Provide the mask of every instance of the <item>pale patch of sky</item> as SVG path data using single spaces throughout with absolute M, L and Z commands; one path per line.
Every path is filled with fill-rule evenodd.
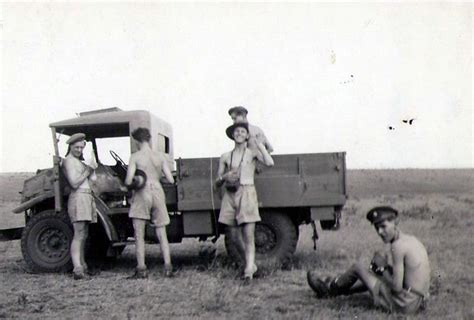
M 2 50 L 2 105 L 0 117 L 1 149 L 0 171 L 30 171 L 51 166 L 52 140 L 48 124 L 73 117 L 80 111 L 120 106 L 124 110 L 146 109 L 173 125 L 175 158 L 218 156 L 232 147 L 232 143 L 223 133 L 230 122 L 226 109 L 234 105 L 245 105 L 249 110 L 249 120 L 263 129 L 273 144 L 276 154 L 346 151 L 348 168 L 440 168 L 473 167 L 472 56 L 472 4 L 395 4 L 354 4 L 293 3 L 289 4 L 209 3 L 50 3 L 24 4 L 4 3 L 3 7 Z M 411 126 L 401 121 L 411 118 L 416 119 Z

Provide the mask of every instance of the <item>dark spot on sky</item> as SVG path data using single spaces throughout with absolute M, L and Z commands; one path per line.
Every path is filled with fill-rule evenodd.
M 402 120 L 403 123 L 408 123 L 406 124 L 412 125 L 415 119 L 416 118 L 414 118 L 410 119 Z

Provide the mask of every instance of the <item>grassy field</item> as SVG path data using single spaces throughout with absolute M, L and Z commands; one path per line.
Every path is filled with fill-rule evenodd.
M 161 272 L 162 261 L 157 245 L 147 245 L 147 262 L 151 272 L 148 280 L 124 280 L 132 271 L 135 264 L 133 246 L 128 247 L 114 265 L 89 281 L 74 281 L 69 274 L 30 274 L 25 272 L 19 241 L 0 242 L 0 318 L 57 319 L 147 319 L 152 318 L 265 319 L 396 319 L 404 317 L 384 313 L 371 307 L 370 298 L 365 294 L 324 300 L 317 300 L 306 282 L 306 270 L 317 269 L 323 274 L 331 275 L 342 271 L 358 259 L 369 262 L 372 251 L 383 245 L 365 218 L 366 211 L 375 205 L 386 204 L 396 207 L 401 213 L 401 229 L 417 236 L 428 248 L 432 269 L 431 296 L 427 310 L 410 318 L 417 319 L 474 319 L 474 277 L 472 269 L 474 258 L 472 232 L 474 221 L 474 170 L 358 170 L 348 172 L 349 199 L 343 211 L 343 221 L 340 231 L 321 231 L 317 251 L 313 251 L 311 238 L 312 232 L 310 226 L 301 226 L 297 252 L 288 270 L 267 270 L 249 286 L 242 286 L 236 270 L 231 268 L 221 239 L 214 245 L 190 240 L 171 246 L 173 261 L 181 270 L 175 279 L 164 278 Z M 23 175 L 1 174 L 0 178 L 2 210 L 15 204 Z

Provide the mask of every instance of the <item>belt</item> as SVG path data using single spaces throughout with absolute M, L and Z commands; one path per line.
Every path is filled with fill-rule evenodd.
M 81 193 L 92 194 L 92 190 L 90 189 L 83 188 L 79 188 L 74 190 L 71 192 L 76 193 Z

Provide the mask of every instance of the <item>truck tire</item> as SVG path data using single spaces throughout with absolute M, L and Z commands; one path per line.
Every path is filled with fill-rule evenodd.
M 256 224 L 255 233 L 256 257 L 256 262 L 259 267 L 272 268 L 277 268 L 285 265 L 290 261 L 296 249 L 298 238 L 298 230 L 287 214 L 280 212 L 272 212 L 268 211 L 260 213 L 262 220 Z M 236 263 L 243 264 L 245 259 L 236 246 L 226 230 L 225 245 L 228 254 Z
M 52 210 L 46 210 L 39 213 L 30 218 L 25 227 L 22 234 L 21 243 L 22 254 L 29 270 L 37 272 L 64 272 L 72 269 L 72 263 L 70 255 L 70 246 L 73 236 L 73 228 L 67 215 L 63 212 L 57 213 Z

